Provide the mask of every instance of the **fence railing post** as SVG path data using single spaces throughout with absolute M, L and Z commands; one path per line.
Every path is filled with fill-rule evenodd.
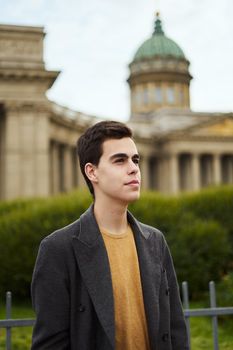
M 182 294 L 183 304 L 184 308 L 188 310 L 189 308 L 189 297 L 188 288 L 188 284 L 185 280 L 183 283 L 182 281 Z M 188 341 L 190 350 L 191 350 L 191 340 L 190 327 L 190 323 L 189 316 L 186 316 L 185 318 L 186 322 L 188 338 Z
M 6 320 L 11 319 L 12 315 L 11 316 L 12 310 L 12 296 L 11 292 L 8 291 L 6 294 Z M 10 327 L 6 327 L 6 350 L 11 350 L 11 327 L 9 326 Z
M 214 350 L 219 350 L 218 339 L 218 321 L 217 316 L 212 316 L 212 326 L 213 334 Z M 216 296 L 215 283 L 212 281 L 209 282 L 210 301 L 210 307 L 212 308 L 216 308 L 217 306 L 216 300 Z

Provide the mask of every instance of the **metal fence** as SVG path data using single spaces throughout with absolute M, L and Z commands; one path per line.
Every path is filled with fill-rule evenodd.
M 188 332 L 189 344 L 191 350 L 191 334 L 189 318 L 192 317 L 204 317 L 208 316 L 212 318 L 212 322 L 213 344 L 213 350 L 219 350 L 218 331 L 218 316 L 227 315 L 233 315 L 233 307 L 218 307 L 217 308 L 215 283 L 212 280 L 209 284 L 209 286 L 210 308 L 190 309 L 189 305 L 188 282 L 182 282 L 182 291 L 184 311 Z
M 7 291 L 6 296 L 6 317 L 4 320 L 0 320 L 0 329 L 5 327 L 6 331 L 6 350 L 11 350 L 12 348 L 12 339 L 11 332 L 12 328 L 17 327 L 22 327 L 33 326 L 36 320 L 32 319 L 12 319 L 12 293 Z
M 227 315 L 233 315 L 233 307 L 217 307 L 216 298 L 215 284 L 212 280 L 209 284 L 210 308 L 190 309 L 189 304 L 188 283 L 183 281 L 182 286 L 182 291 L 184 311 L 188 332 L 189 343 L 191 348 L 191 342 L 190 317 L 205 317 L 207 316 L 212 318 L 213 344 L 213 350 L 219 350 L 218 333 L 218 316 Z M 17 327 L 22 327 L 33 326 L 36 320 L 32 319 L 12 319 L 12 296 L 11 292 L 6 292 L 6 317 L 4 320 L 0 320 L 0 329 L 5 327 L 6 331 L 6 350 L 12 350 L 12 339 L 11 332 L 12 328 Z

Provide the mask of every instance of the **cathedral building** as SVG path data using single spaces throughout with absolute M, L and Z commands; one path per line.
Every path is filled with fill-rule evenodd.
M 132 128 L 141 158 L 142 184 L 143 189 L 151 189 L 167 194 L 175 194 L 185 191 L 197 191 L 207 186 L 233 183 L 233 113 L 205 113 L 195 112 L 190 109 L 190 95 L 189 88 L 192 77 L 189 71 L 189 62 L 182 49 L 172 40 L 165 35 L 159 15 L 157 14 L 153 34 L 137 49 L 129 68 L 128 82 L 130 90 L 131 111 L 128 125 Z M 77 138 L 89 126 L 99 121 L 97 117 L 68 109 L 48 100 L 45 92 L 51 88 L 60 72 L 46 70 L 43 55 L 44 28 L 39 27 L 0 25 L 0 200 L 23 197 L 47 196 L 85 186 L 78 164 L 75 150 Z

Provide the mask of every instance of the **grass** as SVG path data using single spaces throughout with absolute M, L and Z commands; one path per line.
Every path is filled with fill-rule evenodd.
M 206 317 L 198 317 L 196 318 L 192 318 L 190 322 L 191 328 L 191 350 L 208 350 L 213 349 L 212 326 L 212 322 L 210 318 Z M 233 350 L 233 331 L 232 333 L 233 325 L 233 321 L 232 317 L 227 316 L 219 322 L 218 334 L 219 342 L 219 350 Z
M 209 350 L 213 349 L 212 328 L 211 319 L 207 317 L 194 317 L 190 319 L 191 333 L 191 350 Z M 226 316 L 219 321 L 219 350 L 233 350 L 233 316 Z M 30 350 L 32 327 L 21 327 L 19 328 L 14 328 L 12 331 L 12 350 Z M 12 314 L 12 318 L 34 318 L 34 313 L 29 304 L 18 304 L 13 307 Z M 5 330 L 0 328 L 0 350 L 5 350 Z M 0 319 L 5 319 L 5 314 L 4 305 L 2 302 L 0 305 Z M 201 303 L 197 304 L 196 303 L 191 305 L 192 308 L 197 308 L 201 307 Z
M 212 321 L 211 317 L 191 317 L 190 320 L 191 344 L 191 350 L 209 350 L 214 349 L 212 327 Z M 219 350 L 233 350 L 233 331 L 232 333 L 233 325 L 233 315 L 227 316 L 222 316 L 218 320 L 218 330 Z M 209 307 L 207 304 L 207 299 L 203 302 L 196 303 L 191 303 L 190 308 L 194 309 L 201 308 Z

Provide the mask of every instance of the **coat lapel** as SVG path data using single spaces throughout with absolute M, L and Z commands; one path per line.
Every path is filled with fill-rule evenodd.
M 145 310 L 147 321 L 148 332 L 151 346 L 151 350 L 158 350 L 159 319 L 159 292 L 161 276 L 161 266 L 157 250 L 154 243 L 153 234 L 148 231 L 146 227 L 142 229 L 136 219 L 128 212 L 128 220 L 134 233 L 135 242 L 137 250 L 140 269 L 141 281 L 143 293 Z
M 93 205 L 80 217 L 80 227 L 79 234 L 73 237 L 73 244 L 76 257 L 83 280 L 87 288 L 100 322 L 108 337 L 114 349 L 115 343 L 114 309 L 112 282 L 107 253 L 104 244 L 103 240 L 93 213 Z

